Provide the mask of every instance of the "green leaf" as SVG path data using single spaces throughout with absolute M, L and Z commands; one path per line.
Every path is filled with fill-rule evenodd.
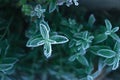
M 24 4 L 22 7 L 22 12 L 23 10 L 24 14 L 29 16 L 31 13 L 32 7 L 29 5 Z
M 104 34 L 101 34 L 97 35 L 94 39 L 95 44 L 96 43 L 100 43 L 104 41 L 108 38 L 108 36 Z
M 78 58 L 77 59 L 82 65 L 89 66 L 89 64 L 87 60 L 84 56 L 80 55 L 76 57 Z
M 113 57 L 114 58 L 109 58 L 105 59 L 105 61 L 104 62 L 108 65 L 113 65 L 114 63 L 115 58 Z
M 116 27 L 112 29 L 113 34 L 114 33 L 118 31 L 119 29 L 119 27 Z
M 15 58 L 10 57 L 12 58 L 4 58 L 2 62 L 2 63 L 9 64 L 13 64 L 13 65 L 19 60 Z
M 99 51 L 101 49 L 109 49 L 109 47 L 107 46 L 102 46 L 98 45 L 100 46 L 94 45 L 96 46 L 92 46 L 89 48 L 90 52 L 91 52 L 96 55 L 97 55 L 97 51 Z
M 90 59 L 89 66 L 86 66 L 85 71 L 85 73 L 90 74 L 91 74 L 94 69 L 94 66 L 91 60 Z
M 56 8 L 57 4 L 56 6 L 56 1 L 51 1 L 49 7 L 49 13 L 53 12 Z
M 118 42 L 116 42 L 114 48 L 115 51 L 120 54 L 120 43 Z
M 69 61 L 73 62 L 73 60 L 74 62 L 77 56 L 76 55 L 72 55 L 69 59 Z
M 21 5 L 22 5 L 26 4 L 27 0 L 20 0 L 19 3 Z
M 119 66 L 119 58 L 117 56 L 114 61 L 114 63 L 112 69 L 112 70 L 116 70 Z
M 105 23 L 107 30 L 107 31 L 111 31 L 112 27 L 112 26 L 111 22 L 107 19 L 105 19 Z
M 36 47 L 40 46 L 44 44 L 44 40 L 43 40 L 42 36 L 38 35 L 36 36 L 35 36 L 29 39 L 26 45 L 28 47 Z
M 87 78 L 87 80 L 94 80 L 92 76 L 88 75 Z
M 50 27 L 49 27 L 48 23 L 43 20 L 41 20 L 40 24 L 41 24 L 45 25 L 48 31 L 50 31 Z
M 113 51 L 108 49 L 102 49 L 98 51 L 97 54 L 98 55 L 102 57 L 109 58 L 111 58 L 115 56 L 116 54 L 117 53 Z
M 64 37 L 66 36 L 56 35 L 54 35 L 50 37 L 50 39 L 55 41 L 57 41 L 50 44 L 61 44 L 65 43 L 69 41 L 68 38 Z
M 82 47 L 84 50 L 89 48 L 90 46 L 90 44 L 86 42 L 82 42 Z
M 0 71 L 4 72 L 9 70 L 13 68 L 13 65 L 11 64 L 0 64 Z
M 34 10 L 31 11 L 31 17 L 35 17 L 34 16 L 38 18 L 41 18 L 43 14 L 46 10 L 44 8 L 43 10 L 40 4 L 39 4 L 35 6 Z
M 49 31 L 46 26 L 47 25 L 41 24 L 40 25 L 40 32 L 44 40 L 45 39 L 49 39 Z
M 45 54 L 46 58 L 49 58 L 51 55 L 52 51 L 52 47 L 50 43 L 45 43 L 44 46 L 44 56 Z
M 88 23 L 90 26 L 91 27 L 92 27 L 96 20 L 93 14 L 91 14 L 89 18 Z
M 115 40 L 119 42 L 120 42 L 120 40 L 119 36 L 115 33 L 111 33 L 110 36 Z
M 16 58 L 6 58 L 2 60 L 2 64 L 0 64 L 0 71 L 3 71 L 4 72 L 9 70 L 13 68 L 14 64 L 18 61 Z

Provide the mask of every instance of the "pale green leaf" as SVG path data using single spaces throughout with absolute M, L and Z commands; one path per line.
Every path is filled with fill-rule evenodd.
M 116 27 L 112 29 L 112 31 L 113 33 L 118 31 L 119 29 L 119 27 Z
M 45 39 L 49 39 L 49 31 L 46 26 L 45 24 L 40 24 L 40 32 L 44 40 Z
M 26 45 L 28 47 L 37 47 L 44 44 L 44 40 L 43 40 L 42 36 L 38 35 L 36 36 L 35 36 L 29 39 Z
M 117 56 L 114 61 L 114 63 L 112 69 L 112 70 L 116 70 L 119 66 L 119 58 Z
M 111 22 L 107 19 L 105 19 L 105 24 L 108 31 L 111 31 L 112 27 L 112 26 Z
M 49 27 L 48 23 L 43 20 L 41 20 L 40 24 L 41 24 L 45 25 L 48 31 L 50 31 L 50 27 Z
M 120 54 L 120 42 L 116 42 L 114 48 L 115 51 Z
M 56 35 L 54 35 L 50 37 L 50 39 L 55 41 L 57 41 L 50 44 L 61 44 L 65 43 L 69 41 L 68 38 L 64 37 L 66 36 Z
M 52 47 L 50 43 L 45 43 L 44 46 L 44 56 L 45 54 L 46 58 L 49 58 L 51 55 L 52 51 Z
M 19 60 L 15 58 L 6 58 L 4 59 L 3 59 L 1 64 L 0 65 L 0 71 L 3 71 L 4 72 L 9 70 L 13 68 L 14 64 Z

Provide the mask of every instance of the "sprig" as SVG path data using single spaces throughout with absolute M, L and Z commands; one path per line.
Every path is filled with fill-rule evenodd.
M 64 37 L 66 36 L 56 35 L 49 36 L 51 35 L 49 35 L 50 29 L 47 23 L 43 22 L 44 23 L 40 23 L 39 26 L 40 30 L 40 34 L 32 37 L 32 38 L 29 39 L 26 45 L 28 47 L 37 47 L 43 45 L 44 45 L 44 54 L 48 59 L 51 55 L 52 51 L 52 44 L 62 44 L 68 42 L 68 38 Z

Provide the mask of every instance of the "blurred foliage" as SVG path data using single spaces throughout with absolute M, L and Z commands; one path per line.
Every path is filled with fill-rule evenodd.
M 116 70 L 119 66 L 120 54 L 120 50 L 119 27 L 114 27 L 120 25 L 120 18 L 118 17 L 119 13 L 114 12 L 110 11 L 102 11 L 101 13 L 98 11 L 90 11 L 86 9 L 79 6 L 78 0 L 0 0 L 0 57 L 0 80 L 63 80 L 94 80 L 105 71 L 108 73 L 113 70 Z

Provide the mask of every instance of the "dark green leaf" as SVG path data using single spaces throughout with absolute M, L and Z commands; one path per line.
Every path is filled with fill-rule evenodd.
M 76 55 L 72 55 L 69 59 L 69 61 L 71 61 L 72 62 L 73 60 L 74 62 L 77 56 Z
M 116 42 L 114 48 L 114 50 L 118 53 L 120 53 L 120 42 Z
M 102 49 L 98 51 L 97 50 L 97 55 L 102 56 L 100 57 L 110 58 L 114 57 L 116 54 L 114 51 L 107 49 Z
M 115 33 L 111 33 L 110 36 L 115 40 L 119 42 L 120 42 L 120 40 L 119 36 Z
M 97 46 L 92 46 L 89 48 L 90 52 L 91 52 L 96 55 L 97 55 L 97 51 L 101 49 L 109 49 L 109 47 L 107 46 L 99 46 L 95 45 Z
M 13 65 L 11 64 L 0 64 L 0 71 L 3 71 L 4 72 L 9 70 L 13 68 Z
M 88 21 L 89 26 L 92 27 L 96 20 L 93 14 L 91 14 Z
M 108 65 L 113 65 L 114 63 L 115 58 L 114 57 L 112 58 L 107 58 L 104 62 Z
M 88 60 L 86 59 L 87 58 L 81 55 L 80 55 L 76 57 L 78 58 L 77 59 L 82 65 L 89 66 Z
M 112 26 L 111 22 L 107 19 L 105 19 L 105 24 L 108 31 L 111 31 L 112 27 Z
M 49 7 L 49 13 L 53 12 L 56 8 L 57 4 L 56 6 L 56 1 L 51 1 Z
M 95 37 L 94 40 L 95 43 L 100 43 L 106 40 L 107 38 L 107 34 L 106 36 L 103 32 L 103 34 L 100 34 Z

